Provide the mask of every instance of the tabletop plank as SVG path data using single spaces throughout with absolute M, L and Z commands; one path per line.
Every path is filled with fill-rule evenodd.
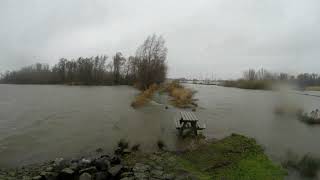
M 189 121 L 198 121 L 198 119 L 194 113 L 192 112 L 183 111 L 181 112 L 180 113 L 182 120 Z

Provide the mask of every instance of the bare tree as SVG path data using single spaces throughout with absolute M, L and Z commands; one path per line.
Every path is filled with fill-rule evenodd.
M 123 65 L 124 65 L 126 60 L 123 56 L 121 52 L 117 52 L 115 56 L 113 58 L 113 70 L 114 82 L 115 84 L 119 84 L 121 79 L 121 69 Z
M 249 69 L 249 70 L 244 72 L 243 74 L 243 78 L 246 80 L 256 80 L 257 78 L 257 74 L 255 70 L 253 69 Z
M 166 77 L 167 69 L 166 61 L 167 53 L 167 49 L 165 46 L 165 41 L 163 37 L 162 36 L 158 36 L 154 34 L 154 35 L 148 37 L 141 46 L 137 49 L 136 54 L 136 61 L 137 68 L 136 77 L 139 84 L 142 89 L 144 89 L 148 88 L 151 84 L 156 83 L 160 83 L 164 81 Z

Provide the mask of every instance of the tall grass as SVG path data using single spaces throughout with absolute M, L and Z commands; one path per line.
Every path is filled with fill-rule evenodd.
M 195 93 L 195 92 L 190 89 L 186 88 L 180 84 L 176 81 L 174 81 L 160 86 L 155 84 L 152 85 L 147 89 L 138 95 L 131 104 L 132 107 L 137 108 L 142 106 L 148 103 L 156 91 L 159 90 L 162 92 L 167 92 L 171 98 L 171 101 L 174 106 L 181 108 L 185 108 L 198 105 L 194 102 L 196 101 L 193 97 Z
M 134 100 L 131 104 L 132 107 L 137 108 L 142 106 L 149 102 L 156 90 L 157 91 L 159 88 L 159 86 L 155 84 L 152 85 L 147 89 L 141 93 L 137 96 L 136 96 Z
M 292 168 L 296 170 L 300 173 L 301 176 L 306 177 L 312 178 L 317 176 L 318 171 L 320 170 L 320 159 L 316 157 L 314 157 L 308 154 L 303 156 L 302 158 L 299 158 L 297 155 L 292 153 L 288 153 L 287 156 L 288 156 L 286 161 L 284 162 L 283 163 L 284 166 L 288 168 Z
M 195 93 L 195 91 L 193 91 L 190 89 L 186 88 L 180 84 L 176 81 L 174 81 L 165 85 L 165 90 L 172 98 L 171 102 L 177 107 L 182 108 L 186 108 L 192 106 L 190 105 L 196 106 L 195 100 L 193 97 Z

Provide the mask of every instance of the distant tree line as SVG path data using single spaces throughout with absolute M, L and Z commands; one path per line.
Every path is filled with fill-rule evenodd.
M 109 57 L 105 55 L 85 58 L 86 57 L 80 57 L 76 59 L 69 59 L 63 58 L 58 61 L 59 62 L 51 67 L 46 64 L 39 63 L 13 71 L 8 71 L 1 75 L 0 82 L 2 83 L 25 84 L 63 84 L 86 85 L 119 85 L 123 84 L 130 85 L 136 84 L 139 88 L 144 89 L 155 83 L 157 84 L 161 83 L 166 79 L 167 71 L 167 66 L 166 62 L 167 50 L 165 46 L 165 41 L 162 36 L 152 35 L 147 38 L 141 46 L 137 50 L 135 55 L 127 58 L 120 52 L 117 52 L 109 61 Z
M 244 72 L 243 75 L 242 79 L 244 80 L 253 81 L 260 81 L 258 80 L 267 81 L 284 81 L 294 83 L 303 88 L 309 86 L 320 86 L 320 74 L 312 73 L 305 73 L 299 74 L 295 76 L 287 73 L 272 73 L 262 68 L 258 70 L 250 69 Z

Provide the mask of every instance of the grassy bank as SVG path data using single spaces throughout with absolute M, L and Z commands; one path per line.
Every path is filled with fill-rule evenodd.
M 307 91 L 320 91 L 320 86 L 309 86 L 304 89 Z
M 194 149 L 179 153 L 175 152 L 167 152 L 155 154 L 151 154 L 135 153 L 130 155 L 125 158 L 126 163 L 130 165 L 137 163 L 149 164 L 151 166 L 158 166 L 163 167 L 166 173 L 173 174 L 177 176 L 185 176 L 185 179 L 190 178 L 194 178 L 206 180 L 213 179 L 233 179 L 237 180 L 245 179 L 247 180 L 252 179 L 269 179 L 283 179 L 287 172 L 280 166 L 273 164 L 264 153 L 262 148 L 256 144 L 255 140 L 239 135 L 234 134 L 216 142 L 207 142 L 202 144 Z
M 223 84 L 223 86 L 228 87 L 234 87 L 244 89 L 264 90 L 270 90 L 271 88 L 271 83 L 270 81 L 262 80 L 238 80 L 236 81 L 225 81 Z

